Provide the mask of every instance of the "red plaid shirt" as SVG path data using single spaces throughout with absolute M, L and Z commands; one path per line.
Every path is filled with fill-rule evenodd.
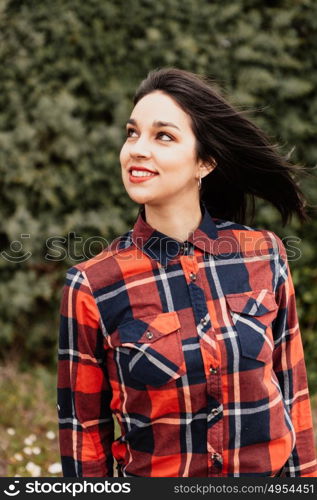
M 65 476 L 113 476 L 113 456 L 119 465 L 123 476 L 168 477 L 215 477 L 274 476 L 285 465 L 285 476 L 317 477 L 311 414 L 304 359 L 293 286 L 284 245 L 274 233 L 211 217 L 202 204 L 203 217 L 200 225 L 183 244 L 153 229 L 144 219 L 144 213 L 139 215 L 133 230 L 118 238 L 99 255 L 68 270 L 61 306 L 58 391 L 61 457 Z M 117 420 L 122 435 L 115 440 L 113 417 Z

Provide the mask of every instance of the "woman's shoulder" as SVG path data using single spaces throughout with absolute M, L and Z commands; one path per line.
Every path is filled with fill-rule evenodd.
M 217 229 L 217 234 L 218 244 L 224 245 L 224 241 L 236 241 L 240 247 L 241 251 L 246 250 L 250 251 L 263 250 L 267 249 L 271 253 L 276 253 L 283 257 L 286 257 L 286 250 L 282 240 L 274 231 L 260 227 L 252 226 L 236 222 L 231 220 L 227 220 L 214 217 L 213 220 Z

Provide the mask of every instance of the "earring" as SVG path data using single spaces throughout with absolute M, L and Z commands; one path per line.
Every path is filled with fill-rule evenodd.
M 200 191 L 202 183 L 201 178 L 199 175 L 198 182 L 198 188 Z

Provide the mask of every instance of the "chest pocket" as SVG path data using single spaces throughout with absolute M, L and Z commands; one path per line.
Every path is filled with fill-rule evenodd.
M 261 289 L 237 294 L 230 294 L 226 295 L 226 300 L 229 307 L 232 319 L 238 334 L 238 339 L 241 349 L 242 356 L 260 361 L 266 363 L 272 359 L 272 354 L 274 346 L 274 342 L 272 332 L 272 322 L 275 318 L 277 314 L 277 306 L 273 292 L 266 289 Z
M 186 373 L 185 362 L 182 348 L 180 332 L 180 324 L 177 312 L 173 311 L 166 313 L 162 313 L 127 322 L 118 326 L 118 336 L 115 344 L 119 349 L 121 357 L 121 362 L 124 363 L 130 377 L 144 384 L 155 386 L 160 386 L 178 378 Z

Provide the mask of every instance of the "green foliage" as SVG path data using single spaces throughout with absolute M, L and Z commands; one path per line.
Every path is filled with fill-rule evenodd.
M 254 119 L 272 138 L 272 142 L 281 142 L 281 152 L 290 154 L 292 160 L 312 168 L 317 164 L 317 97 L 316 92 L 317 4 L 314 0 L 263 2 L 259 0 L 214 1 L 200 0 L 118 0 L 114 2 L 94 0 L 33 1 L 1 0 L 0 5 L 0 52 L 1 62 L 0 99 L 0 144 L 1 214 L 0 241 L 2 253 L 0 260 L 0 297 L 1 301 L 0 344 L 5 351 L 29 361 L 50 362 L 54 359 L 58 321 L 58 307 L 65 269 L 80 260 L 91 256 L 109 241 L 129 228 L 135 219 L 137 209 L 128 198 L 121 183 L 118 154 L 124 137 L 124 123 L 131 110 L 133 91 L 151 68 L 166 66 L 174 66 L 207 75 L 216 81 L 219 88 L 239 108 L 254 110 Z M 315 369 L 317 359 L 316 322 L 317 279 L 314 246 L 317 235 L 317 225 L 314 220 L 303 228 L 296 221 L 282 230 L 275 210 L 260 202 L 258 206 L 256 225 L 269 228 L 282 237 L 292 235 L 299 237 L 302 257 L 290 262 L 296 287 L 298 307 L 309 369 L 311 388 L 317 390 Z M 301 182 L 311 202 L 315 200 L 317 188 L 315 175 Z M 53 236 L 60 237 L 59 248 L 52 251 L 49 239 Z M 101 239 L 89 248 L 87 238 Z M 27 251 L 33 254 L 22 262 L 17 262 Z

